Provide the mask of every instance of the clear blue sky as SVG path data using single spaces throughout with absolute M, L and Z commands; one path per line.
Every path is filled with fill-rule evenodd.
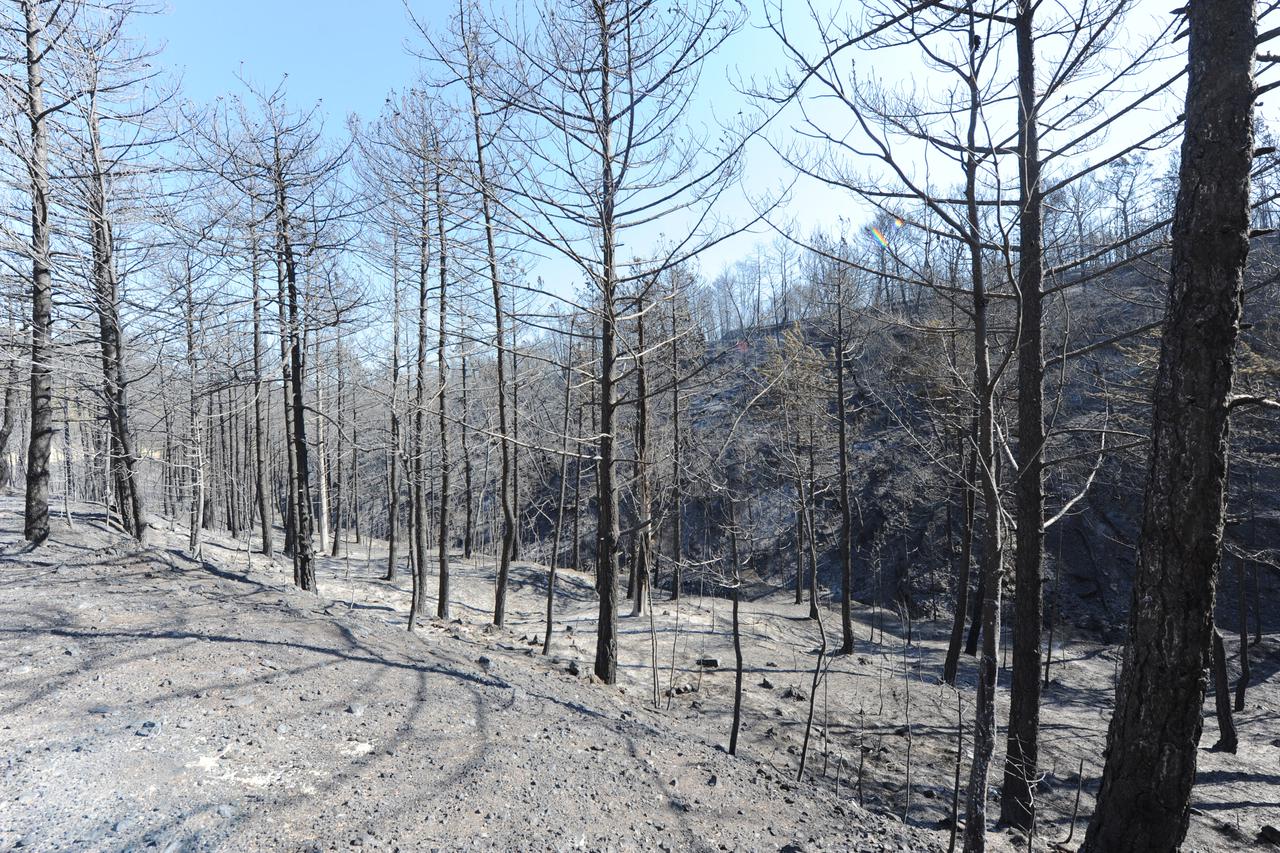
M 195 101 L 206 101 L 240 88 L 235 76 L 242 67 L 247 77 L 264 85 L 274 85 L 286 72 L 291 100 L 301 105 L 322 99 L 331 122 L 340 124 L 351 111 L 370 116 L 380 109 L 388 90 L 413 80 L 418 62 L 404 49 L 411 28 L 401 0 L 169 0 L 164 14 L 140 18 L 138 29 L 151 43 L 166 46 L 162 59 L 182 75 L 184 94 Z
M 168 0 L 165 13 L 137 20 L 137 30 L 148 42 L 165 47 L 161 60 L 181 75 L 185 97 L 204 102 L 239 89 L 236 72 L 270 88 L 286 73 L 290 101 L 299 106 L 322 100 L 331 130 L 338 131 L 352 111 L 368 119 L 378 113 L 390 89 L 412 85 L 419 64 L 406 47 L 417 39 L 401 0 Z M 709 68 L 703 82 L 711 96 L 705 102 L 736 113 L 736 95 L 726 77 L 768 76 L 782 58 L 772 35 L 750 26 L 730 44 L 719 68 Z M 829 226 L 842 215 L 856 223 L 864 220 L 867 210 L 846 194 L 810 184 L 799 187 L 791 209 L 806 229 L 819 222 Z M 787 170 L 763 145 L 754 147 L 747 166 L 748 193 L 759 196 L 786 179 Z M 772 231 L 755 237 L 748 235 L 720 246 L 702 261 L 703 270 L 709 275 L 747 250 L 756 239 L 773 239 Z M 876 66 L 860 66 L 859 71 L 902 81 L 915 78 L 922 69 L 897 67 L 897 61 L 880 56 Z M 454 7 L 452 0 L 411 0 L 421 18 L 443 24 Z M 1131 18 L 1130 27 L 1148 29 L 1156 17 L 1167 19 L 1166 5 L 1156 0 L 1139 0 L 1140 11 Z M 851 15 L 862 7 L 853 0 L 813 0 L 819 8 L 829 3 Z M 790 136 L 785 122 L 770 135 L 783 141 Z M 746 205 L 740 197 L 731 215 L 747 216 Z M 495 0 L 495 5 L 518 4 L 523 0 Z M 787 6 L 803 9 L 805 3 L 797 0 Z M 1153 115 L 1138 120 L 1145 124 L 1158 118 Z M 760 0 L 751 0 L 753 14 Z

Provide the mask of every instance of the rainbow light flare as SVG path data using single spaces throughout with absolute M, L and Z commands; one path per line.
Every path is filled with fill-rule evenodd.
M 886 238 L 876 227 L 872 227 L 871 230 L 873 234 L 886 250 L 890 248 Z

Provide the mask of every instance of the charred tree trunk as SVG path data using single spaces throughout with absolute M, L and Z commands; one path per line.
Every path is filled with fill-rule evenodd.
M 600 52 L 599 85 L 599 114 L 606 118 L 600 132 L 601 269 L 597 284 L 601 297 L 601 313 L 597 481 L 597 587 L 599 598 L 599 610 L 594 674 L 606 684 L 614 684 L 616 680 L 618 638 L 616 588 L 618 537 L 618 499 L 614 443 L 617 432 L 615 375 L 617 358 L 616 301 L 617 274 L 615 253 L 617 240 L 616 225 L 617 179 L 613 149 L 613 78 L 617 70 L 613 65 L 607 6 L 596 3 L 595 10 L 599 27 Z
M 1236 754 L 1238 739 L 1232 713 L 1230 689 L 1224 642 L 1220 631 L 1215 628 L 1212 634 L 1212 666 L 1214 681 L 1215 707 L 1220 736 L 1213 750 Z
M 677 602 L 681 596 L 683 579 L 682 571 L 683 553 L 683 496 L 681 462 L 682 440 L 680 412 L 680 375 L 678 337 L 677 289 L 673 283 L 671 302 L 670 358 L 672 418 L 672 511 L 673 515 L 672 530 L 672 569 L 670 599 Z
M 509 436 L 506 388 L 506 355 L 502 288 L 499 272 L 490 184 L 488 178 L 481 122 L 481 110 L 472 57 L 467 57 L 467 69 L 474 148 L 474 159 L 484 225 L 488 268 L 494 312 L 497 383 L 498 436 L 501 461 L 499 495 L 502 518 L 501 543 L 496 575 L 493 624 L 501 626 L 505 619 L 508 578 L 514 549 L 515 521 L 511 490 L 513 474 Z
M 852 581 L 851 564 L 852 536 L 851 499 L 849 491 L 846 380 L 847 343 L 845 336 L 843 270 L 836 271 L 836 380 L 838 462 L 840 521 L 839 547 L 841 563 L 841 612 L 842 642 L 836 654 L 845 655 L 851 654 L 854 648 L 851 606 L 851 591 Z
M 731 582 L 732 604 L 732 630 L 735 658 L 734 700 L 731 731 L 728 751 L 729 755 L 736 755 L 741 718 L 744 666 L 742 650 L 739 613 L 741 578 L 738 543 L 738 532 L 734 497 L 730 496 L 728 500 L 729 506 L 730 541 L 732 570 Z
M 401 436 L 399 408 L 400 350 L 400 332 L 399 257 L 398 232 L 393 232 L 392 243 L 392 293 L 393 299 L 390 407 L 389 423 L 388 496 L 388 556 L 384 581 L 396 581 L 398 557 L 397 551 L 400 522 L 400 481 L 399 460 L 401 452 Z
M 648 445 L 649 435 L 649 399 L 646 357 L 645 316 L 645 302 L 643 295 L 636 306 L 637 322 L 635 366 L 636 376 L 636 409 L 635 426 L 636 490 L 635 496 L 637 521 L 633 567 L 636 580 L 632 611 L 632 616 L 642 615 L 652 579 L 653 537 Z
M 1016 590 L 1013 624 L 1013 657 L 1005 766 L 1001 802 L 1001 822 L 1026 830 L 1032 826 L 1034 788 L 1037 783 L 1039 717 L 1040 713 L 1043 604 L 1042 583 L 1044 499 L 1043 486 L 1043 449 L 1046 437 L 1043 414 L 1042 291 L 1043 287 L 1042 204 L 1033 32 L 1034 3 L 1030 0 L 1018 0 L 1014 29 L 1018 59 L 1020 151 L 1018 157 L 1020 169 L 1018 289 L 1019 293 L 1018 426 L 1014 573 Z
M 1228 418 L 1245 267 L 1249 246 L 1250 180 L 1253 152 L 1254 59 L 1257 27 L 1253 0 L 1191 0 L 1185 8 L 1189 23 L 1187 103 L 1178 195 L 1174 215 L 1168 301 L 1153 403 L 1153 435 L 1127 641 L 1098 803 L 1083 846 L 1085 851 L 1165 851 L 1179 848 L 1187 830 L 1206 682 L 1204 661 L 1212 640 L 1214 591 L 1223 530 Z
M 976 492 L 973 485 L 976 477 L 976 467 L 977 421 L 975 416 L 969 433 L 973 447 L 969 449 L 962 481 L 957 485 L 963 496 L 964 515 L 956 590 L 956 600 L 951 633 L 944 665 L 944 681 L 954 687 L 964 635 L 965 620 L 969 610 L 969 591 L 972 568 L 972 550 L 976 500 Z M 961 437 L 960 444 L 962 457 L 966 452 L 965 439 Z
M 139 542 L 144 541 L 147 527 L 138 480 L 138 461 L 134 448 L 134 438 L 129 422 L 128 387 L 119 314 L 119 289 L 115 264 L 112 231 L 107 205 L 107 186 L 103 160 L 95 93 L 91 93 L 88 123 L 92 173 L 89 180 L 87 205 L 90 223 L 96 310 L 99 327 L 99 340 L 103 378 L 103 393 L 109 428 L 110 467 L 122 526 Z
M 1248 608 L 1246 588 L 1246 573 L 1247 561 L 1238 557 L 1237 562 L 1238 567 L 1239 645 L 1240 676 L 1236 686 L 1234 702 L 1234 710 L 1241 713 L 1245 708 L 1246 691 L 1248 687 L 1251 675 L 1249 656 L 1248 619 Z M 2 452 L 2 444 L 0 444 L 0 452 Z
M 15 355 L 10 370 L 6 372 L 3 400 L 3 410 L 0 414 L 0 489 L 8 488 L 12 478 L 12 469 L 9 462 L 8 451 L 9 442 L 17 424 L 17 407 L 19 372 L 19 359 Z
M 414 378 L 414 397 L 412 422 L 411 493 L 411 537 L 414 565 L 414 582 L 409 627 L 412 631 L 418 617 L 426 613 L 427 551 L 426 539 L 428 524 L 425 490 L 426 468 L 426 427 L 425 414 L 426 394 L 427 344 L 431 226 L 427 204 L 428 178 L 424 164 L 420 188 L 417 326 L 417 342 Z
M 43 59 L 46 53 L 40 41 L 44 25 L 39 19 L 37 0 L 23 0 L 22 6 L 25 17 L 25 60 L 27 76 L 26 115 L 30 128 L 31 149 L 26 161 L 29 174 L 31 201 L 31 257 L 32 265 L 30 411 L 30 436 L 27 450 L 24 537 L 35 546 L 43 543 L 49 536 L 49 464 L 51 443 L 54 432 L 52 401 L 52 289 L 49 212 L 50 208 L 48 162 L 48 117 L 43 100 Z
M 448 292 L 447 287 L 448 261 L 441 173 L 438 163 L 434 173 L 434 189 L 436 209 L 439 296 L 438 294 L 437 343 L 438 422 L 440 449 L 440 481 L 437 503 L 439 508 L 438 529 L 438 578 L 437 617 L 446 620 L 450 617 L 450 569 L 449 558 L 450 490 L 450 458 L 447 423 L 448 413 L 447 401 L 448 397 L 447 378 L 448 365 L 446 360 Z M 436 145 L 437 158 L 442 155 Z
M 285 181 L 277 147 L 274 160 L 275 208 L 278 275 L 280 280 L 281 312 L 287 311 L 282 347 L 286 348 L 285 395 L 290 401 L 288 416 L 292 418 L 291 444 L 293 448 L 291 478 L 293 533 L 293 559 L 296 584 L 305 591 L 318 592 L 313 563 L 312 514 L 308 450 L 306 439 L 304 385 L 304 356 L 301 335 L 301 311 L 298 291 L 295 254 L 290 234 Z
M 269 438 L 266 422 L 266 402 L 264 398 L 266 391 L 263 381 L 262 359 L 263 353 L 261 303 L 259 271 L 259 245 L 256 230 L 252 230 L 250 235 L 251 273 L 253 294 L 252 311 L 253 333 L 252 344 L 253 390 L 255 502 L 260 525 L 261 551 L 269 560 L 273 555 L 272 513 L 269 507 L 266 455 Z
M 464 348 L 460 357 L 460 404 L 461 414 L 459 431 L 463 466 L 463 492 L 464 514 L 463 549 L 464 558 L 470 559 L 474 545 L 474 508 L 472 465 L 468 437 L 469 429 L 467 424 L 468 414 L 467 391 L 467 360 Z
M 556 576 L 556 569 L 558 564 L 564 523 L 567 492 L 567 470 L 569 455 L 569 432 L 572 397 L 572 388 L 574 379 L 572 363 L 574 325 L 571 317 L 569 329 L 569 343 L 566 349 L 566 363 L 564 369 L 564 398 L 562 421 L 562 437 L 559 476 L 559 496 L 557 517 L 553 545 L 548 562 L 548 574 L 546 608 L 546 624 L 542 653 L 546 655 L 550 654 L 553 631 L 554 599 Z
M 985 517 L 981 607 L 982 641 L 975 706 L 974 756 L 970 769 L 964 839 L 964 853 L 981 853 L 985 848 L 988 773 L 996 739 L 995 698 L 1003 566 L 1003 535 L 995 440 L 995 402 L 997 377 L 993 376 L 990 359 L 987 322 L 988 298 L 986 291 L 977 190 L 978 158 L 976 145 L 981 98 L 976 69 L 979 42 L 971 3 L 969 17 L 971 56 L 967 80 L 969 91 L 965 192 L 974 326 L 974 389 L 977 399 L 977 435 L 978 477 L 982 485 Z

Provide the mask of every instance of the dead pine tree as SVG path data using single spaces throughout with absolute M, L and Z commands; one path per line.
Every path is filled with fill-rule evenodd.
M 1206 681 L 1204 663 L 1212 639 L 1214 591 L 1223 534 L 1228 414 L 1232 404 L 1233 354 L 1239 327 L 1250 226 L 1250 172 L 1253 164 L 1254 64 L 1258 38 L 1253 0 L 1192 0 L 1186 5 L 1188 73 L 1184 132 L 1165 315 L 1153 403 L 1152 438 L 1129 625 L 1098 801 L 1082 849 L 1089 852 L 1169 851 L 1180 848 L 1188 826 Z
M 39 0 L 22 0 L 17 4 L 21 17 L 10 30 L 18 35 L 20 43 L 12 46 L 14 53 L 22 55 L 26 79 L 9 81 L 19 93 L 29 132 L 24 157 L 31 216 L 30 244 L 26 247 L 31 261 L 29 441 L 26 456 L 26 477 L 24 538 L 33 545 L 41 545 L 49 536 L 50 451 L 53 434 L 53 291 L 50 214 L 52 201 L 49 168 L 49 136 L 54 114 L 60 107 L 45 107 L 46 64 L 60 51 L 60 40 L 67 35 L 70 20 L 79 12 L 80 2 L 50 5 Z
M 620 560 L 619 497 L 623 486 L 619 469 L 620 395 L 625 364 L 621 325 L 631 289 L 714 245 L 720 237 L 707 215 L 736 174 L 745 141 L 735 134 L 726 146 L 712 149 L 686 127 L 691 93 L 708 58 L 743 25 L 740 11 L 719 0 L 687 2 L 677 16 L 642 0 L 573 1 L 567 4 L 535 2 L 518 28 L 496 20 L 483 21 L 501 55 L 487 63 L 484 93 L 492 106 L 510 110 L 506 135 L 525 162 L 501 175 L 505 211 L 519 235 L 573 263 L 593 290 L 587 303 L 597 330 L 596 435 L 597 589 L 600 597 L 594 674 L 607 685 L 617 681 L 617 578 Z M 667 250 L 628 248 L 635 260 L 627 261 L 618 253 L 627 236 L 642 228 L 666 230 Z M 642 173 L 629 167 L 638 161 L 650 164 Z

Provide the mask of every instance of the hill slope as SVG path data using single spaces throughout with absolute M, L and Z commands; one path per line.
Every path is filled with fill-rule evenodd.
M 184 558 L 173 536 L 157 530 L 155 546 L 137 551 L 91 517 L 58 524 L 52 542 L 30 554 L 19 543 L 20 502 L 0 497 L 3 602 L 0 606 L 4 773 L 0 786 L 0 847 L 45 850 L 143 850 L 518 849 L 933 849 L 938 837 L 874 816 L 819 786 L 791 784 L 793 770 L 727 754 L 703 740 L 709 732 L 674 713 L 658 712 L 616 689 L 597 686 L 530 657 L 503 632 L 486 632 L 480 614 L 467 612 L 467 624 L 432 623 L 412 636 L 381 607 L 330 601 L 293 590 L 279 567 L 245 569 L 244 557 L 213 547 L 205 565 Z

